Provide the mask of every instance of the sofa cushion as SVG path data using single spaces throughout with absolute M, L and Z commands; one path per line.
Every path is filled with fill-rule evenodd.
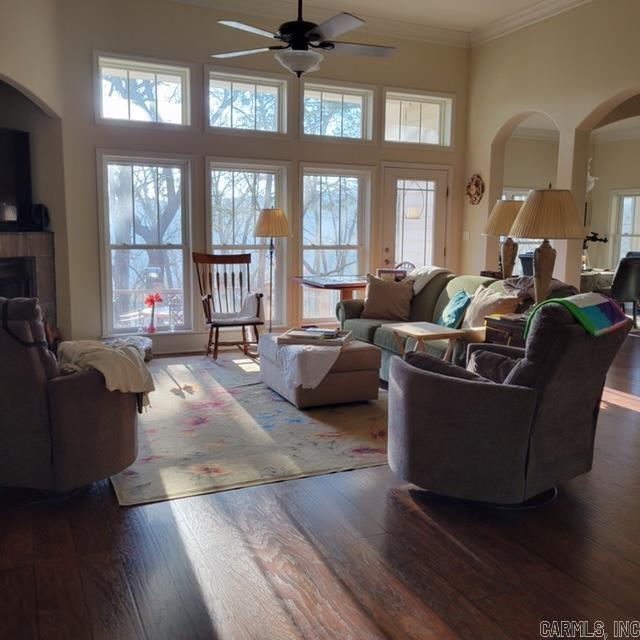
M 405 355 L 405 361 L 411 365 L 421 369 L 442 375 L 473 381 L 490 382 L 488 379 L 467 369 L 445 361 L 440 358 L 421 352 L 410 352 Z
M 419 293 L 415 295 L 411 303 L 410 321 L 424 321 L 433 322 L 435 305 L 440 295 L 447 284 L 456 277 L 453 273 L 439 273 L 431 279 Z
M 380 326 L 393 322 L 388 320 L 358 318 L 356 319 L 347 319 L 344 323 L 344 330 L 351 331 L 354 338 L 365 342 L 374 343 L 374 335 L 376 331 Z
M 394 280 L 383 280 L 371 274 L 367 274 L 367 289 L 364 308 L 361 317 L 368 319 L 382 319 L 404 321 L 408 320 L 413 296 L 413 280 L 406 278 L 398 282 Z

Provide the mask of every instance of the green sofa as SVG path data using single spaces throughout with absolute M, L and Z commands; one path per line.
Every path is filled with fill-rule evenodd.
M 457 276 L 451 273 L 439 273 L 412 299 L 409 321 L 414 322 L 420 321 L 435 322 L 453 295 L 463 290 L 472 295 L 481 284 L 493 288 L 502 289 L 502 282 L 481 276 L 467 275 Z M 383 329 L 384 325 L 398 322 L 379 319 L 364 319 L 360 317 L 364 307 L 364 299 L 354 299 L 338 302 L 336 313 L 342 329 L 351 331 L 356 339 L 376 345 L 381 349 L 382 355 L 380 373 L 380 379 L 388 380 L 389 365 L 391 358 L 399 353 L 393 332 Z M 427 352 L 435 356 L 443 357 L 448 345 L 447 340 L 429 341 Z M 454 352 L 454 361 L 464 361 L 466 346 L 459 342 Z M 409 343 L 404 347 L 411 350 L 413 340 L 409 338 Z

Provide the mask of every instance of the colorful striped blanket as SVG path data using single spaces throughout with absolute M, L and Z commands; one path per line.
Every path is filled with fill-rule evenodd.
M 563 298 L 545 300 L 534 307 L 528 317 L 525 332 L 525 338 L 528 334 L 532 320 L 536 313 L 542 306 L 552 303 L 564 306 L 585 329 L 590 335 L 599 336 L 617 330 L 626 324 L 627 318 L 616 302 L 604 295 L 597 293 L 589 292 Z

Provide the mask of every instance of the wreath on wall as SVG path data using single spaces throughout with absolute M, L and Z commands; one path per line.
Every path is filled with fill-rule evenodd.
M 473 174 L 466 185 L 466 194 L 469 200 L 470 204 L 475 205 L 481 201 L 485 191 L 485 185 L 482 177 L 478 174 Z

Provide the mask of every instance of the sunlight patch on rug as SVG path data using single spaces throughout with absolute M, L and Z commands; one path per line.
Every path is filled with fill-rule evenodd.
M 299 410 L 259 381 L 259 369 L 253 361 L 241 355 L 225 355 L 215 362 L 202 356 L 156 359 L 149 364 L 157 389 L 151 396 L 151 408 L 139 420 L 139 454 L 135 464 L 111 479 L 120 505 L 132 505 L 190 496 L 289 479 L 386 464 L 387 407 L 386 392 L 381 390 L 379 401 Z

